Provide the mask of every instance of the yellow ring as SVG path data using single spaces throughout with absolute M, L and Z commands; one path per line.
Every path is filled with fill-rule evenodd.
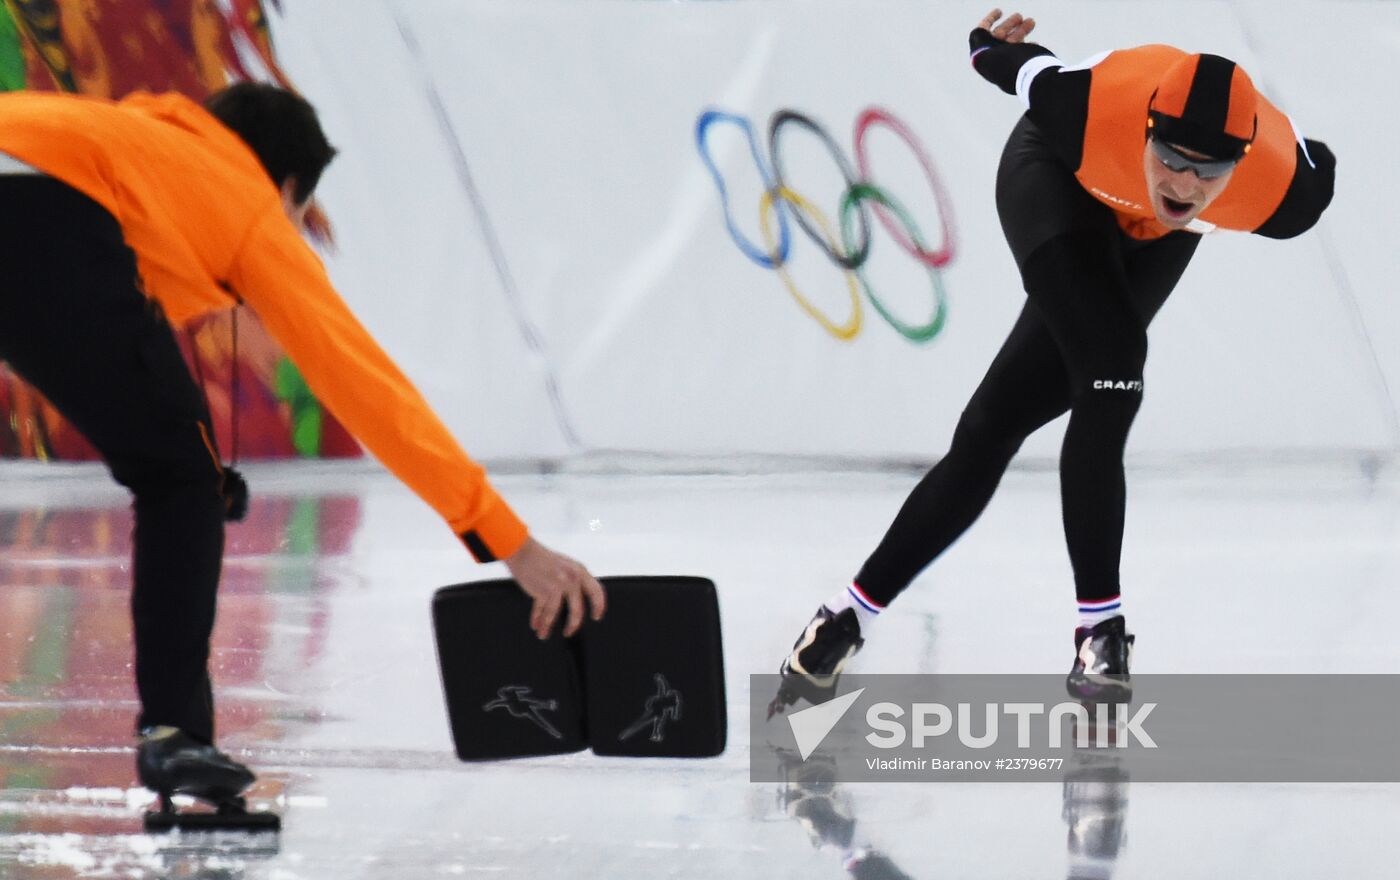
M 851 316 L 845 324 L 839 325 L 816 307 L 799 291 L 785 265 L 775 260 L 775 268 L 788 291 L 802 309 L 831 335 L 843 341 L 853 340 L 861 331 L 863 316 L 857 277 L 854 271 L 847 269 L 843 270 L 847 277 L 852 309 Z M 798 210 L 805 211 L 815 223 L 834 251 L 841 246 L 828 220 L 814 204 L 786 187 L 780 187 L 777 194 Z M 770 254 L 777 254 L 777 245 L 770 220 L 775 208 L 772 190 L 765 190 L 760 199 L 759 208 L 760 229 L 765 247 Z

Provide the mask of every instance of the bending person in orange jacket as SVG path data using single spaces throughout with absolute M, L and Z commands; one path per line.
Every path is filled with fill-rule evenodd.
M 170 326 L 241 302 L 251 306 L 301 370 L 313 391 L 372 453 L 441 515 L 478 561 L 502 560 L 534 603 L 530 627 L 543 639 L 566 609 L 565 634 L 578 630 L 588 603 L 595 619 L 604 613 L 603 589 L 581 564 L 536 542 L 408 380 L 363 328 L 332 287 L 321 263 L 300 235 L 301 220 L 320 176 L 334 155 L 310 104 L 282 88 L 244 83 L 211 96 L 203 107 L 177 94 L 135 94 L 120 102 L 66 95 L 11 93 L 0 97 L 0 257 L 6 284 L 0 303 L 0 356 L 52 401 L 99 449 L 115 478 L 134 494 L 135 524 L 132 605 L 135 628 L 136 678 L 141 701 L 137 769 L 144 786 L 218 801 L 234 796 L 253 781 L 252 773 L 214 748 L 213 708 L 207 666 L 223 550 L 226 486 L 205 401 L 184 364 Z

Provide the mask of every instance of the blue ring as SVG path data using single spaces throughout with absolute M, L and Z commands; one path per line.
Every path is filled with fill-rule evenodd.
M 774 199 L 779 226 L 779 237 L 776 255 L 767 253 L 752 243 L 741 234 L 731 216 L 728 193 L 723 177 L 709 153 L 706 139 L 709 126 L 718 122 L 732 123 L 742 129 L 748 141 L 753 158 L 768 192 L 775 191 L 776 183 L 760 152 L 755 133 L 751 123 L 747 118 L 732 113 L 711 109 L 701 114 L 697 121 L 695 133 L 697 148 L 719 191 L 726 226 L 732 239 L 744 254 L 764 268 L 775 269 L 787 262 L 791 244 L 791 235 L 782 201 Z

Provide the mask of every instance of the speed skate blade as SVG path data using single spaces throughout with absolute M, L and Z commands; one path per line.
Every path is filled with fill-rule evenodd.
M 785 680 L 780 686 L 778 691 L 768 705 L 766 719 L 771 721 L 775 715 L 784 713 L 788 707 L 797 701 L 798 697 L 794 690 Z
M 181 812 L 151 811 L 144 815 L 144 828 L 147 833 L 167 833 L 172 831 L 207 832 L 276 833 L 281 831 L 281 819 L 278 814 L 269 812 Z
M 801 699 L 814 706 L 825 702 L 835 695 L 839 676 L 832 676 L 829 684 L 821 685 L 798 673 L 789 672 L 783 675 L 779 690 L 768 706 L 767 719 L 771 720 L 775 715 L 783 713 Z

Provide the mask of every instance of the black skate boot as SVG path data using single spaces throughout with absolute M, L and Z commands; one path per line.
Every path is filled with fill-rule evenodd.
M 202 743 L 175 727 L 152 727 L 142 731 L 137 750 L 137 770 L 141 784 L 158 794 L 160 806 L 159 812 L 146 813 L 145 824 L 147 831 L 166 831 L 174 828 L 203 829 L 277 830 L 281 826 L 278 817 L 270 813 L 248 813 L 241 793 L 254 782 L 255 777 L 249 769 L 208 744 Z M 171 799 L 176 795 L 186 795 L 213 805 L 217 812 L 178 812 Z
M 1130 702 L 1132 694 L 1130 671 L 1131 654 L 1135 636 L 1127 633 L 1124 617 L 1120 615 L 1108 619 L 1091 628 L 1077 628 L 1075 634 L 1076 658 L 1066 681 L 1066 689 L 1071 697 L 1085 704 L 1124 704 Z
M 821 702 L 833 692 L 845 663 L 860 650 L 864 642 L 860 634 L 860 626 L 854 610 L 850 608 L 834 613 L 822 605 L 779 668 L 783 679 L 779 691 L 769 707 L 768 718 L 803 698 L 814 703 Z

